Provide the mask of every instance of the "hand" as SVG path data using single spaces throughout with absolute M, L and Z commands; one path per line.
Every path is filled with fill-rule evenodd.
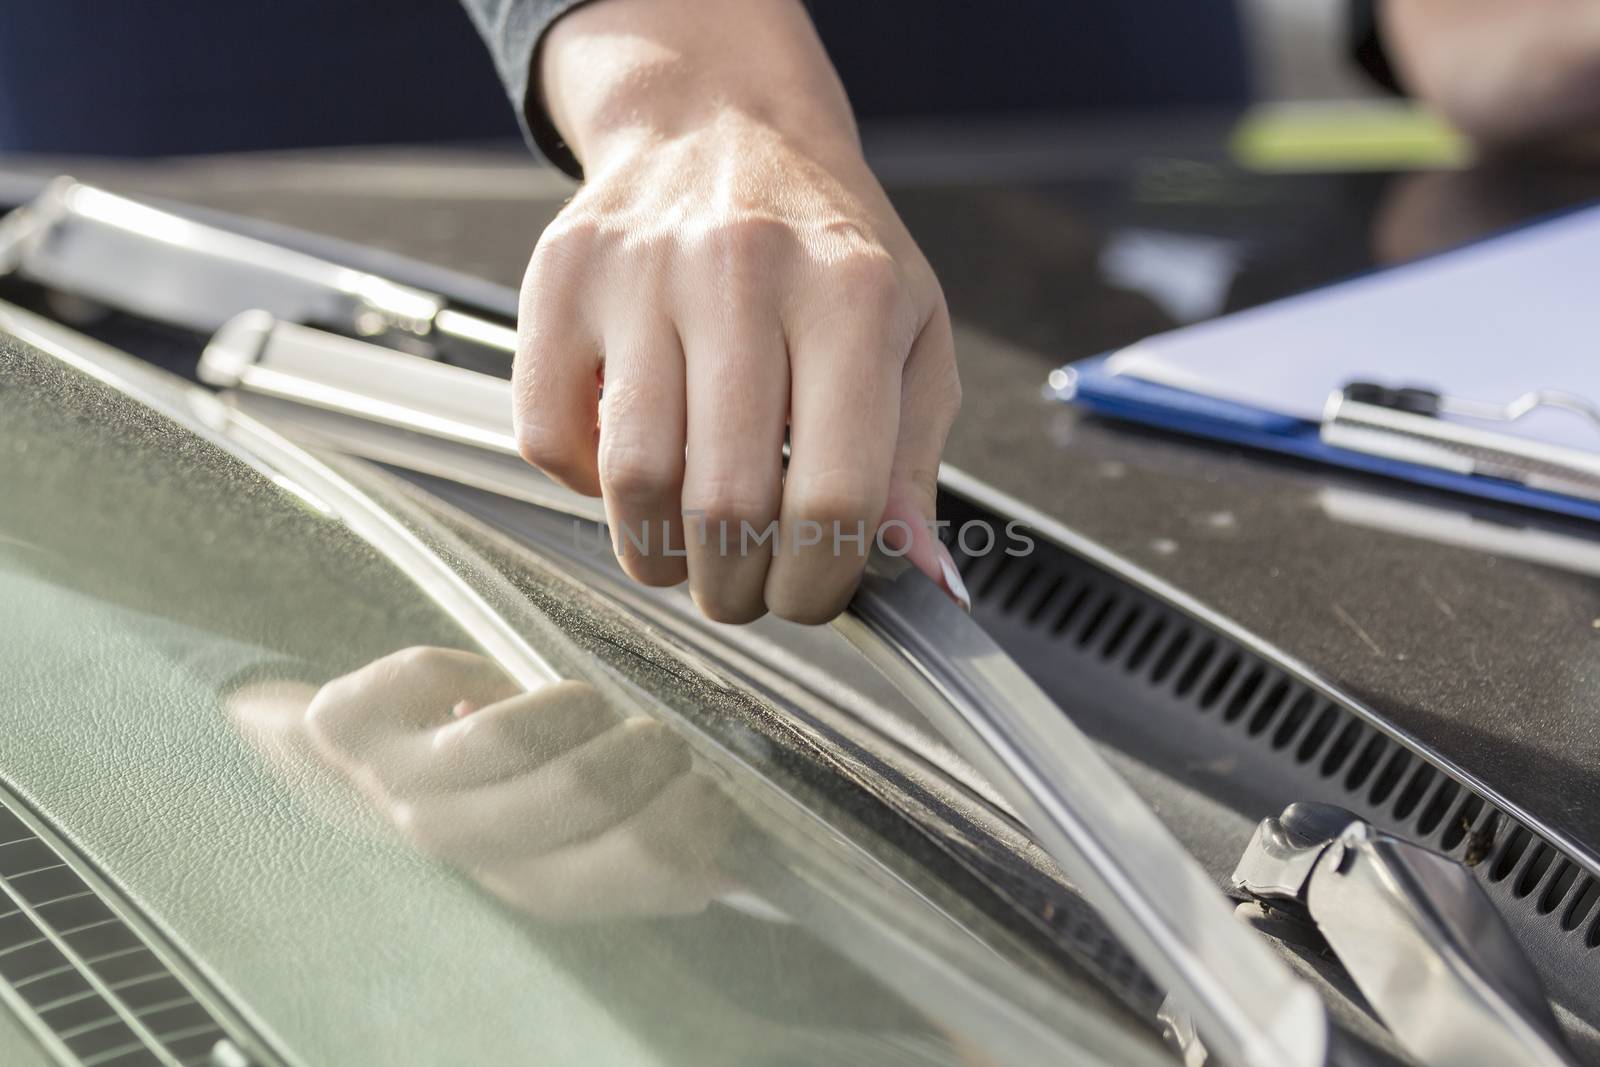
M 311 692 L 299 685 L 263 685 L 233 695 L 228 706 L 238 724 L 270 755 L 298 749 L 339 772 L 387 819 L 424 851 L 452 863 L 502 900 L 536 917 L 564 920 L 693 913 L 732 887 L 716 863 L 738 819 L 734 806 L 710 779 L 694 770 L 685 743 L 655 719 L 622 719 L 584 682 L 564 681 L 524 694 L 489 661 L 470 653 L 432 648 L 399 651 Z
M 1589 0 L 1386 0 L 1380 6 L 1383 28 L 1399 77 L 1408 90 L 1428 100 L 1467 133 L 1485 142 L 1524 142 L 1600 130 L 1600 7 Z
M 602 496 L 621 564 L 634 579 L 657 586 L 688 580 L 696 603 L 711 619 L 743 623 L 770 611 L 801 623 L 826 622 L 847 605 L 880 524 L 897 519 L 884 540 L 948 588 L 960 579 L 926 526 L 933 519 L 938 458 L 960 401 L 950 324 L 938 282 L 862 159 L 847 104 L 798 0 L 599 0 L 568 14 L 549 32 L 542 50 L 542 87 L 552 116 L 586 168 L 587 183 L 539 241 L 524 281 L 514 382 L 519 442 L 527 459 L 573 490 Z M 786 426 L 792 449 L 786 477 L 781 462 Z

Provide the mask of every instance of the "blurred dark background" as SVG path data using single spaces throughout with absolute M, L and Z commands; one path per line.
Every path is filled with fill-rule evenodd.
M 457 141 L 519 136 L 515 116 L 483 44 L 457 0 L 164 0 L 136 4 L 83 0 L 0 4 L 0 151 L 145 156 L 333 145 Z M 808 6 L 863 118 L 1030 116 L 1166 107 L 1211 108 L 1240 104 L 1251 95 L 1251 67 L 1238 17 L 1230 0 L 1004 0 L 994 3 L 930 3 L 926 0 L 812 0 Z

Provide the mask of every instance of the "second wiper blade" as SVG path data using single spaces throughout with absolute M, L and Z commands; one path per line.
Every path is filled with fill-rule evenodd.
M 207 335 L 244 310 L 261 309 L 286 322 L 317 325 L 351 335 L 392 339 L 419 354 L 432 354 L 436 346 L 470 349 L 508 363 L 515 344 L 514 330 L 454 308 L 439 294 L 169 212 L 63 176 L 52 181 L 34 200 L 0 219 L 0 271 L 119 310 Z

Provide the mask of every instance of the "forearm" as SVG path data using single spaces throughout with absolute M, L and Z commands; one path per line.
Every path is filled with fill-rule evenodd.
M 799 0 L 595 0 L 560 19 L 549 31 L 540 50 L 535 84 L 543 107 L 587 171 L 594 173 L 611 153 L 679 135 L 724 119 L 754 121 L 821 152 L 859 152 L 855 126 L 845 94 Z

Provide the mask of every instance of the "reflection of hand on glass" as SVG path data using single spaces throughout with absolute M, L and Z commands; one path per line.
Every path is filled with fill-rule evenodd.
M 242 726 L 266 749 L 301 744 L 317 759 L 333 767 L 423 850 L 459 866 L 497 897 L 536 916 L 567 919 L 693 913 L 729 887 L 715 862 L 735 823 L 733 805 L 707 777 L 695 771 L 684 741 L 655 719 L 623 719 L 587 684 L 567 680 L 524 694 L 488 660 L 466 652 L 418 647 L 394 653 L 311 692 L 309 687 L 259 686 L 237 693 L 229 705 Z

